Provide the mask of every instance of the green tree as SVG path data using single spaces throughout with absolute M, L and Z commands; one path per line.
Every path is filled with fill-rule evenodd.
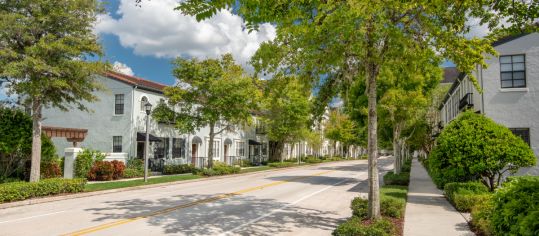
M 27 171 L 25 165 L 30 159 L 32 147 L 31 148 L 32 138 L 32 122 L 31 117 L 20 110 L 0 107 L 0 135 L 0 162 L 0 182 L 6 178 L 15 177 L 23 180 Z M 46 136 L 42 134 L 41 141 L 42 141 L 41 154 L 42 158 L 41 162 L 51 161 L 56 156 L 56 151 L 54 146 L 50 139 Z
M 449 123 L 443 130 L 437 140 L 437 144 L 428 160 L 428 166 L 433 178 L 439 187 L 443 187 L 445 183 L 452 182 L 457 182 L 478 176 L 485 185 L 492 191 L 499 186 L 505 172 L 514 173 L 521 167 L 532 166 L 536 164 L 536 157 L 528 144 L 524 142 L 521 138 L 516 136 L 507 128 L 496 123 L 492 120 L 483 115 L 477 114 L 472 111 L 466 111 L 458 116 L 457 119 Z
M 270 141 L 271 160 L 282 160 L 282 153 L 285 143 L 292 143 L 300 141 L 307 137 L 309 133 L 310 107 L 309 97 L 311 93 L 309 87 L 302 83 L 297 78 L 281 75 L 277 75 L 270 79 L 267 84 L 262 102 L 262 120 L 267 129 L 267 135 Z
M 488 39 L 468 39 L 463 35 L 471 30 L 466 24 L 468 17 L 476 17 L 493 29 L 499 26 L 499 18 L 493 12 L 515 20 L 516 25 L 533 21 L 533 15 L 523 10 L 509 11 L 523 5 L 526 10 L 528 5 L 538 6 L 537 2 L 521 2 L 508 0 L 464 1 L 420 0 L 416 1 L 310 1 L 297 0 L 287 1 L 270 0 L 261 2 L 257 0 L 216 0 L 210 1 L 188 0 L 181 3 L 178 8 L 184 14 L 195 15 L 200 20 L 208 18 L 220 10 L 227 8 L 244 19 L 249 30 L 256 30 L 260 23 L 272 23 L 277 26 L 277 38 L 262 45 L 253 59 L 256 68 L 269 68 L 269 72 L 278 70 L 298 74 L 313 81 L 321 86 L 319 97 L 324 105 L 340 90 L 348 88 L 352 81 L 365 80 L 368 103 L 368 136 L 369 218 L 380 218 L 380 213 L 377 156 L 378 150 L 377 121 L 377 80 L 387 61 L 401 57 L 404 48 L 413 49 L 428 49 L 456 63 L 459 69 L 468 73 L 475 82 L 472 73 L 478 63 L 485 66 L 484 56 L 495 53 Z
M 98 99 L 91 93 L 100 88 L 94 79 L 95 74 L 102 72 L 105 68 L 104 64 L 98 61 L 88 61 L 92 56 L 101 55 L 102 50 L 93 31 L 97 15 L 103 11 L 98 0 L 23 0 L 19 1 L 0 1 L 0 78 L 8 82 L 8 89 L 19 96 L 23 103 L 31 106 L 33 123 L 31 168 L 30 181 L 39 181 L 40 176 L 41 142 L 41 123 L 43 107 L 56 107 L 66 110 L 71 104 L 82 110 L 86 110 L 83 101 L 94 101 Z
M 333 141 L 333 151 L 330 155 L 335 155 L 337 142 L 340 142 L 342 147 L 347 146 L 358 143 L 357 138 L 357 129 L 355 124 L 349 117 L 349 116 L 341 112 L 337 109 L 333 109 L 335 110 L 330 111 L 329 117 L 327 121 L 324 125 L 324 136 L 328 139 Z
M 258 92 L 253 79 L 247 76 L 241 67 L 235 63 L 231 54 L 225 54 L 219 59 L 209 59 L 203 60 L 178 58 L 174 61 L 175 66 L 173 73 L 178 80 L 177 85 L 165 88 L 164 93 L 168 100 L 171 109 L 162 109 L 152 115 L 156 120 L 170 122 L 171 117 L 176 128 L 182 132 L 192 132 L 205 126 L 209 126 L 208 161 L 208 168 L 213 167 L 213 142 L 216 135 L 225 132 L 233 132 L 236 126 L 250 123 L 252 111 L 256 110 L 259 97 Z

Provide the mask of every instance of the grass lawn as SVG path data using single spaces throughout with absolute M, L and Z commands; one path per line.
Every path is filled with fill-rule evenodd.
M 128 181 L 109 182 L 90 184 L 85 185 L 85 192 L 105 190 L 113 189 L 130 187 L 155 184 L 163 183 L 180 181 L 194 179 L 202 178 L 201 176 L 189 174 L 187 175 L 182 175 L 166 176 L 153 178 L 149 178 L 146 184 L 143 179 L 140 179 Z
M 254 167 L 243 169 L 239 172 L 242 173 L 248 173 L 252 172 L 261 171 L 272 169 L 274 169 L 274 168 L 267 166 L 257 166 L 259 167 Z
M 380 187 L 380 197 L 383 198 L 394 198 L 400 200 L 406 201 L 407 198 L 408 186 L 392 185 L 385 185 Z

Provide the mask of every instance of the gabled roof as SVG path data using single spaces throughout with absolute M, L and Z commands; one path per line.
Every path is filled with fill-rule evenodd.
M 155 92 L 162 93 L 164 88 L 168 86 L 163 84 L 133 76 L 123 74 L 118 72 L 112 71 L 108 71 L 104 73 L 106 77 L 120 81 L 137 87 L 138 88 L 147 90 Z
M 497 40 L 491 44 L 494 47 L 501 45 L 514 40 L 520 38 L 529 34 L 532 34 L 530 33 L 520 33 L 522 34 L 513 35 L 504 37 Z

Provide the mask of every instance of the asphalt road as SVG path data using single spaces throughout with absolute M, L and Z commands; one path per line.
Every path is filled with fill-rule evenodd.
M 352 198 L 359 195 L 367 195 L 367 162 L 363 160 L 332 163 L 289 169 L 187 183 L 173 184 L 167 186 L 99 195 L 0 210 L 0 235 L 161 235 L 165 234 L 180 235 L 329 235 L 336 225 L 351 215 L 349 207 Z M 379 162 L 382 171 L 391 168 L 393 159 L 381 158 Z

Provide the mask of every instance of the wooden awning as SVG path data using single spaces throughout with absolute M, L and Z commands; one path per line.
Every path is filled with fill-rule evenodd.
M 78 142 L 83 142 L 88 132 L 88 130 L 87 129 L 69 128 L 59 127 L 43 126 L 42 128 L 42 132 L 46 135 L 51 138 L 56 137 L 64 137 L 66 138 L 68 142 L 72 142 L 74 147 L 76 147 Z

